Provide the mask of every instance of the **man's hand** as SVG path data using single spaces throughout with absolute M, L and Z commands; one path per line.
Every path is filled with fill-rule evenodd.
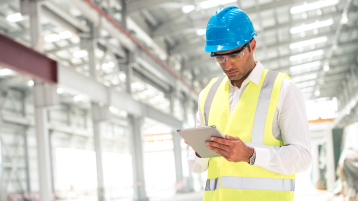
M 209 149 L 213 150 L 214 152 L 219 154 L 229 161 L 232 162 L 249 162 L 254 150 L 253 148 L 245 145 L 239 137 L 234 137 L 227 135 L 225 135 L 226 139 L 219 138 L 215 137 L 211 137 L 212 142 L 208 141 L 205 143 Z

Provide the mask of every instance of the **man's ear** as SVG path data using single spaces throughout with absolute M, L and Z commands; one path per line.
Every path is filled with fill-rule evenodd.
M 256 42 L 255 38 L 253 38 L 249 45 L 250 45 L 250 46 L 252 53 L 254 53 L 256 49 Z

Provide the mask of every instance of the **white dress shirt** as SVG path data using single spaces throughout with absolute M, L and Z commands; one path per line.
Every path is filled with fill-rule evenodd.
M 280 147 L 279 149 L 269 148 L 255 148 L 256 154 L 255 166 L 263 168 L 272 172 L 287 175 L 302 172 L 308 169 L 311 164 L 312 159 L 311 154 L 311 147 L 308 122 L 304 99 L 299 87 L 289 80 L 285 78 L 283 81 L 281 88 L 278 102 L 274 117 L 272 129 L 273 136 L 277 139 L 283 141 L 284 146 Z M 245 79 L 240 88 L 233 86 L 226 76 L 226 81 L 230 82 L 229 96 L 230 112 L 232 112 L 244 91 L 250 82 L 252 82 L 258 86 L 264 67 L 260 62 L 255 61 L 256 65 L 248 77 Z M 190 147 L 187 154 L 188 165 L 192 172 L 200 174 L 208 169 L 208 158 L 201 158 L 197 157 L 194 150 Z M 199 99 L 199 109 L 196 115 L 197 126 L 201 125 L 205 126 L 200 109 L 200 102 L 203 91 L 200 92 Z

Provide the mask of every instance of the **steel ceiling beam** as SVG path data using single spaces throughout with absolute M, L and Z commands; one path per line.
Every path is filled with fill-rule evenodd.
M 146 9 L 151 9 L 160 7 L 160 8 L 164 7 L 169 8 L 180 8 L 188 4 L 193 4 L 193 0 L 184 0 L 178 1 L 158 0 L 149 0 L 151 1 L 145 0 L 137 0 L 139 1 L 134 1 L 130 3 L 128 3 L 127 8 L 127 12 L 130 14 Z
M 16 71 L 26 75 L 48 83 L 57 83 L 57 62 L 43 55 L 38 52 L 31 49 L 1 34 L 0 35 L 0 64 L 4 67 L 9 68 Z

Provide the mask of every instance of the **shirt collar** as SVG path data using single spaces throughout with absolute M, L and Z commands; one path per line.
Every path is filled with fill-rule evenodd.
M 258 61 L 256 59 L 255 64 L 256 64 L 254 68 L 246 79 L 247 80 L 250 82 L 252 82 L 256 84 L 257 85 L 259 84 L 261 77 L 262 73 L 264 69 L 263 65 Z M 229 83 L 230 87 L 234 87 L 233 86 L 230 81 Z M 226 75 L 226 81 L 229 81 L 228 77 Z

